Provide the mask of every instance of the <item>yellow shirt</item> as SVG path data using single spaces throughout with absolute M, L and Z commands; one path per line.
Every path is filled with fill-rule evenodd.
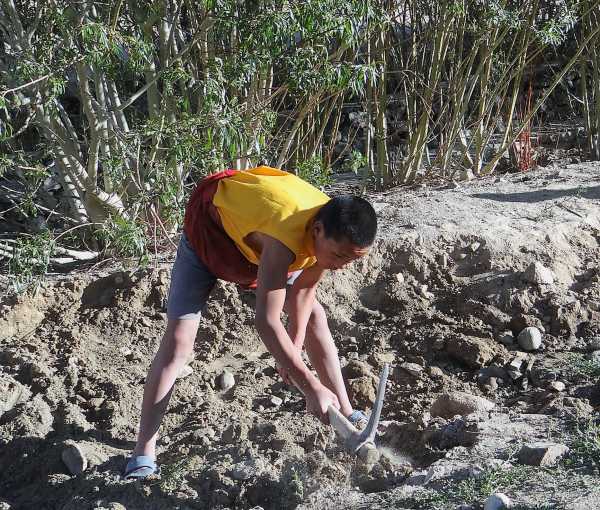
M 244 242 L 244 238 L 251 232 L 260 232 L 279 240 L 295 254 L 296 259 L 289 267 L 290 271 L 311 267 L 316 261 L 312 249 L 312 239 L 307 229 L 309 223 L 320 208 L 329 201 L 329 197 L 305 181 L 294 175 L 283 171 L 265 166 L 261 166 L 247 171 L 243 171 L 220 181 L 212 203 L 217 209 L 226 232 L 250 262 L 258 265 L 260 255 Z

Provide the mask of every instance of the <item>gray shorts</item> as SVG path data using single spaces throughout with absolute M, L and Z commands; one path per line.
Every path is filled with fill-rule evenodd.
M 182 233 L 178 248 L 175 262 L 172 269 L 167 308 L 167 315 L 169 319 L 199 319 L 217 279 L 197 256 L 186 237 L 185 233 Z M 291 286 L 302 271 L 295 271 L 289 275 L 287 284 Z

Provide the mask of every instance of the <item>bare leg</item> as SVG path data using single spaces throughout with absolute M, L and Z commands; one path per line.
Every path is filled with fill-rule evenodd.
M 170 398 L 176 377 L 181 369 L 192 355 L 194 342 L 199 325 L 199 319 L 169 319 L 166 330 L 157 353 L 152 363 L 145 383 L 138 437 L 133 456 L 146 455 L 154 457 L 159 428 Z
M 345 416 L 349 416 L 353 410 L 350 402 L 342 375 L 338 352 L 332 337 L 327 321 L 326 314 L 321 304 L 316 301 L 308 323 L 305 340 L 306 350 L 310 360 L 318 375 L 321 382 L 328 388 L 336 394 L 340 403 L 340 411 Z

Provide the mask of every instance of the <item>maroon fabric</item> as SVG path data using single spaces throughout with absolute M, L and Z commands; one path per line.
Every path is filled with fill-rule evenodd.
M 213 203 L 213 198 L 217 190 L 219 181 L 235 174 L 236 170 L 228 170 L 208 176 L 200 181 L 190 198 L 186 209 L 184 221 L 184 231 L 188 240 L 199 258 L 205 265 L 217 278 L 247 286 L 255 286 L 256 282 L 258 266 L 248 261 L 225 231 L 217 210 Z

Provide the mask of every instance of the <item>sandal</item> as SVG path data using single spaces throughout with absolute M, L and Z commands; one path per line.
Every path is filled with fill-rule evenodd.
M 141 456 L 131 457 L 128 462 L 123 475 L 125 479 L 143 479 L 153 474 L 157 474 L 158 470 L 156 462 L 154 458 L 150 456 L 145 456 Z

